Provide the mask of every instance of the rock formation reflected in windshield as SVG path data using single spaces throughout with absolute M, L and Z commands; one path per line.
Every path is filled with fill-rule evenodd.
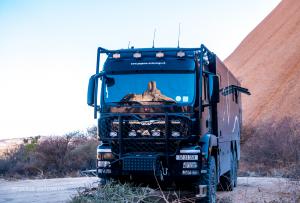
M 157 89 L 156 83 L 155 81 L 151 81 L 148 83 L 148 87 L 147 90 L 142 93 L 144 94 L 129 94 L 123 97 L 121 101 L 122 102 L 126 102 L 130 101 L 135 102 L 172 102 L 176 103 L 175 100 L 164 95 L 163 95 L 159 89 Z

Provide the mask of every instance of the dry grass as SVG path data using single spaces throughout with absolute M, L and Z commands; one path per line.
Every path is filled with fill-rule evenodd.
M 254 174 L 262 176 L 276 176 L 300 179 L 300 124 L 290 118 L 286 118 L 278 122 L 271 122 L 263 123 L 255 128 L 249 126 L 245 128 L 243 134 L 242 133 L 244 143 L 242 144 L 241 149 L 242 157 L 240 170 L 242 175 L 254 175 Z

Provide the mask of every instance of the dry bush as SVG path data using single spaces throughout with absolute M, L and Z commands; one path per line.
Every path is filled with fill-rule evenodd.
M 25 139 L 23 145 L 13 151 L 7 153 L 4 159 L 0 160 L 0 175 L 13 176 L 21 175 L 22 176 L 31 176 L 54 177 L 61 177 L 69 174 L 73 174 L 83 169 L 91 169 L 95 168 L 96 162 L 96 148 L 98 143 L 96 137 L 96 132 L 94 128 L 90 128 L 86 134 L 77 131 L 75 132 L 69 133 L 63 136 L 53 136 L 42 139 L 29 142 Z
M 266 122 L 261 124 L 255 128 L 251 127 L 245 128 L 248 130 L 243 132 L 242 136 L 247 138 L 244 144 L 242 144 L 242 165 L 249 170 L 255 171 L 261 175 L 280 175 L 288 177 L 300 177 L 300 170 L 299 172 L 300 164 L 300 124 L 290 118 L 285 118 L 277 122 Z

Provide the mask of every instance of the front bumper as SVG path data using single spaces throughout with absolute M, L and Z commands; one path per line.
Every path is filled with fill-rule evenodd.
M 203 162 L 200 149 L 195 150 L 195 148 L 200 148 L 196 146 L 192 148 L 190 146 L 189 150 L 178 150 L 177 154 L 166 157 L 165 155 L 157 153 L 136 153 L 124 154 L 121 159 L 98 159 L 97 164 L 97 171 L 99 177 L 113 177 L 126 176 L 130 175 L 133 176 L 137 175 L 152 176 L 154 175 L 160 177 L 171 177 L 176 178 L 190 176 L 199 176 L 203 172 L 202 168 Z M 98 155 L 98 157 L 104 157 Z

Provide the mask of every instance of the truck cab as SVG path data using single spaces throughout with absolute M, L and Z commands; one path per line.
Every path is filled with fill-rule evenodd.
M 242 118 L 240 93 L 250 94 L 246 88 L 242 88 L 239 83 L 221 61 L 203 45 L 199 48 L 137 48 L 114 50 L 98 48 L 97 57 L 96 73 L 91 76 L 89 83 L 87 103 L 94 108 L 94 117 L 98 122 L 98 132 L 100 143 L 97 149 L 97 174 L 102 180 L 111 179 L 131 181 L 145 183 L 156 181 L 160 184 L 183 186 L 195 191 L 197 197 L 207 202 L 215 202 L 217 185 L 224 190 L 232 190 L 236 184 L 238 163 L 240 155 L 240 131 Z M 107 58 L 101 70 L 99 66 L 101 54 L 106 54 Z

